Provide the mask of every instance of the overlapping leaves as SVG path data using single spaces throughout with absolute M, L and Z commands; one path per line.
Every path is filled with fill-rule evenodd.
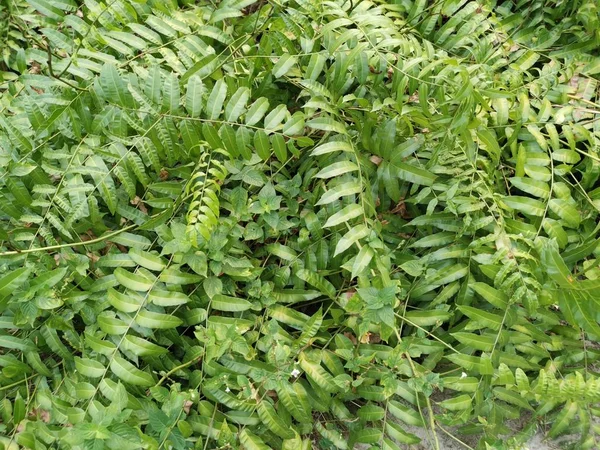
M 30 0 L 11 9 L 11 47 L 3 62 L 11 83 L 1 84 L 0 161 L 5 170 L 0 177 L 0 359 L 1 433 L 25 448 L 311 448 L 350 448 L 359 443 L 387 449 L 420 442 L 410 427 L 480 436 L 479 446 L 501 448 L 524 441 L 533 426 L 507 440 L 506 421 L 527 413 L 551 423 L 549 436 L 559 436 L 577 418 L 581 424 L 576 448 L 595 448 L 597 437 L 591 423 L 600 392 L 591 366 L 596 360 L 598 285 L 597 242 L 596 71 L 594 6 L 547 8 L 544 2 L 399 1 L 386 3 L 356 2 L 164 2 Z

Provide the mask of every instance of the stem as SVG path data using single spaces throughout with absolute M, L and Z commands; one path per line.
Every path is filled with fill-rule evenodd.
M 441 426 L 438 425 L 438 428 L 449 437 L 462 445 L 467 449 L 470 450 L 475 450 L 475 449 L 464 442 L 445 429 Z
M 37 248 L 33 248 L 22 250 L 16 250 L 12 251 L 0 252 L 0 256 L 8 256 L 24 254 L 37 252 L 41 252 L 51 250 L 57 250 L 57 249 L 74 247 L 92 244 L 102 242 L 123 232 L 136 228 L 139 225 L 135 224 L 132 224 L 121 229 L 94 239 L 87 241 L 55 245 L 51 246 Z
M 158 381 L 154 387 L 158 387 L 162 385 L 162 383 L 174 373 L 191 365 L 197 362 L 201 359 L 202 359 L 202 355 L 197 357 L 191 360 L 178 366 L 177 366 L 169 371 Z
M 18 381 L 8 385 L 4 386 L 0 386 L 0 391 L 6 390 L 19 385 L 20 384 L 24 382 L 26 382 L 40 375 L 41 374 L 33 374 Z M 58 364 L 51 368 L 51 370 L 52 370 L 61 365 L 62 361 L 58 363 Z
M 35 374 L 28 377 L 26 377 L 18 381 L 8 385 L 0 387 L 0 391 L 6 390 L 19 385 L 37 376 L 37 374 Z
M 430 398 L 427 396 L 426 398 L 427 406 L 429 413 L 429 417 L 430 425 L 434 439 L 435 443 L 435 448 L 436 450 L 440 450 L 440 446 L 437 434 L 435 430 L 436 428 L 434 413 L 431 403 Z
M 87 88 L 82 88 L 73 84 L 72 83 L 61 78 L 62 72 L 61 75 L 55 75 L 52 66 L 52 54 L 50 44 L 48 41 L 45 41 L 47 53 L 48 58 L 47 59 L 48 68 L 50 76 L 55 79 L 61 82 L 74 89 L 81 91 L 87 91 Z

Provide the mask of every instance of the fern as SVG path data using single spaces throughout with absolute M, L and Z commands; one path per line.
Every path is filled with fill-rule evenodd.
M 210 239 L 211 233 L 217 225 L 220 213 L 220 208 L 218 196 L 220 189 L 220 185 L 226 178 L 228 174 L 227 170 L 219 160 L 219 156 L 227 156 L 227 154 L 220 149 L 216 149 L 211 152 L 203 152 L 202 159 L 194 171 L 186 188 L 186 194 L 192 197 L 186 218 L 187 220 L 187 234 L 194 246 L 198 246 L 198 241 L 201 237 L 206 245 Z
M 598 326 L 598 160 L 596 156 L 597 6 L 594 2 L 400 1 L 271 1 L 165 2 L 32 0 L 1 5 L 0 34 L 7 43 L 0 66 L 0 308 L 0 443 L 28 448 L 272 448 L 276 449 L 351 448 L 362 444 L 391 449 L 417 444 L 425 434 L 441 446 L 447 433 L 477 435 L 478 448 L 519 448 L 541 422 L 551 438 L 575 431 L 574 448 L 597 448 L 598 381 L 596 373 Z M 532 418 L 517 434 L 504 424 L 523 415 Z

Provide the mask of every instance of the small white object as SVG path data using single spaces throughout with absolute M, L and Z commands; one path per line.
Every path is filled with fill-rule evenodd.
M 463 372 L 461 373 L 461 377 L 459 378 L 463 379 L 467 377 L 468 376 L 467 373 Z
M 225 392 L 227 393 L 231 392 L 230 388 L 228 387 L 226 387 Z
M 301 372 L 298 369 L 294 368 L 291 373 L 292 376 L 296 378 L 300 375 Z

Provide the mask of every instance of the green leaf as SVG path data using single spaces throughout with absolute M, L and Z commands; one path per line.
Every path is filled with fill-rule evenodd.
M 534 51 L 528 50 L 520 57 L 516 61 L 510 65 L 510 67 L 521 72 L 524 72 L 533 66 L 537 61 L 540 57 L 540 55 Z
M 440 310 L 432 310 L 428 311 L 407 311 L 404 316 L 410 323 L 413 323 L 419 326 L 429 326 L 440 325 L 451 317 L 451 315 L 449 312 Z
M 45 365 L 40 356 L 39 353 L 31 351 L 33 352 L 26 352 L 25 355 L 27 361 L 29 365 L 33 368 L 35 372 L 41 375 L 48 377 L 52 376 L 52 373 L 49 368 Z
M 303 133 L 305 126 L 305 115 L 301 111 L 297 111 L 286 121 L 283 127 L 282 131 L 284 135 L 291 136 L 299 135 Z
M 571 288 L 574 280 L 570 271 L 560 254 L 556 245 L 551 242 L 545 241 L 547 242 L 543 242 L 542 253 L 542 263 L 544 264 L 547 274 L 561 287 Z
M 100 83 L 107 96 L 110 101 L 124 107 L 134 107 L 133 99 L 125 83 L 120 76 L 114 64 L 105 64 L 100 74 Z
M 579 327 L 595 336 L 600 336 L 600 326 L 595 316 L 595 303 L 591 303 L 589 298 L 585 298 L 583 294 L 579 292 L 572 292 L 569 296 L 564 292 L 560 292 L 558 296 L 560 308 L 564 311 L 568 321 L 574 326 Z
M 128 294 L 119 292 L 112 288 L 108 288 L 108 299 L 111 305 L 121 312 L 130 313 L 138 311 L 142 306 L 144 302 L 144 297 L 134 292 L 126 293 Z
M 179 83 L 176 74 L 171 73 L 165 77 L 165 82 L 163 88 L 163 104 L 166 110 L 171 113 L 175 113 L 179 109 L 180 99 Z
M 120 379 L 126 383 L 133 385 L 147 387 L 152 386 L 154 383 L 153 377 L 146 372 L 142 371 L 126 360 L 119 356 L 115 355 L 112 359 L 110 365 L 111 371 Z
M 279 244 L 271 244 L 266 246 L 267 251 L 276 256 L 284 260 L 290 261 L 294 261 L 297 257 L 297 253 L 292 249 L 286 246 Z
M 212 297 L 211 303 L 211 308 L 220 311 L 235 312 L 239 312 L 247 310 L 251 308 L 251 303 L 244 299 L 228 296 L 221 294 L 217 294 Z
M 508 305 L 508 299 L 506 295 L 500 291 L 492 287 L 485 283 L 477 282 L 470 285 L 471 288 L 485 300 L 492 305 L 497 308 L 501 309 L 505 309 Z
M 135 322 L 140 326 L 152 329 L 169 329 L 174 328 L 180 326 L 183 322 L 180 318 L 167 314 L 153 312 L 145 310 L 141 310 L 135 317 Z
M 258 403 L 257 411 L 262 423 L 277 436 L 280 436 L 285 439 L 292 439 L 295 435 L 294 431 L 281 419 L 272 405 L 267 400 L 263 400 Z
M 257 130 L 254 135 L 254 145 L 257 153 L 259 157 L 266 161 L 270 158 L 271 154 L 271 145 L 267 134 L 262 130 Z
M 321 292 L 312 290 L 307 290 L 287 289 L 285 290 L 276 290 L 272 292 L 273 298 L 279 303 L 294 303 L 312 300 L 321 296 Z
M 127 333 L 130 327 L 127 323 L 122 320 L 112 317 L 108 315 L 99 315 L 97 319 L 99 327 L 102 331 L 108 334 L 113 335 L 121 335 Z
M 229 122 L 236 122 L 239 117 L 243 114 L 246 108 L 246 104 L 250 96 L 250 89 L 246 87 L 240 87 L 231 97 L 225 108 L 225 119 Z
M 327 154 L 338 151 L 349 152 L 353 152 L 352 144 L 342 141 L 333 141 L 321 145 L 317 147 L 311 152 L 311 156 L 317 156 Z
M 195 118 L 199 117 L 202 112 L 204 103 L 204 96 L 206 89 L 200 78 L 196 76 L 192 76 L 189 81 L 187 85 L 186 92 L 185 105 L 187 110 L 191 117 Z
M 332 393 L 337 392 L 339 388 L 335 383 L 333 378 L 331 374 L 327 372 L 324 368 L 319 365 L 309 361 L 308 359 L 301 354 L 299 361 L 300 366 L 315 383 L 321 388 L 327 392 Z
M 267 131 L 271 132 L 280 128 L 282 122 L 285 118 L 288 113 L 285 105 L 281 104 L 276 107 L 264 117 L 264 127 Z
M 352 267 L 352 271 L 351 278 L 361 275 L 364 271 L 369 265 L 372 260 L 375 256 L 375 251 L 368 245 L 363 245 L 358 253 L 355 258 Z
M 316 80 L 319 75 L 322 71 L 326 61 L 327 61 L 327 57 L 323 54 L 319 53 L 314 53 L 316 54 L 311 55 L 309 62 L 306 69 L 305 75 L 306 79 L 312 80 Z
M 334 257 L 339 254 L 343 252 L 349 248 L 360 240 L 368 236 L 371 231 L 370 228 L 363 224 L 354 227 L 349 230 L 338 242 L 335 249 L 334 253 Z
M 410 445 L 420 443 L 421 439 L 415 435 L 404 430 L 401 425 L 397 424 L 392 421 L 386 421 L 385 428 L 387 435 L 398 442 Z
M 98 361 L 86 358 L 75 357 L 75 366 L 78 372 L 85 376 L 89 378 L 99 378 L 105 375 L 106 370 L 104 366 Z
M 167 349 L 146 340 L 142 338 L 130 335 L 124 337 L 120 347 L 123 351 L 132 353 L 137 356 L 155 356 L 164 354 L 169 353 Z
M 495 164 L 497 164 L 500 158 L 501 150 L 497 141 L 496 137 L 488 130 L 481 129 L 477 131 L 477 136 L 491 157 Z
M 342 197 L 351 195 L 356 194 L 362 191 L 362 186 L 356 181 L 350 181 L 352 182 L 341 183 L 330 189 L 324 193 L 316 204 L 317 205 L 325 205 L 333 202 L 337 200 Z
M 165 260 L 157 255 L 135 248 L 131 248 L 129 251 L 129 255 L 132 260 L 138 265 L 150 270 L 156 271 L 160 271 L 164 269 L 167 265 Z
M 0 335 L 0 347 L 8 349 L 12 349 L 17 350 L 24 352 L 31 351 L 36 351 L 36 346 L 28 339 L 23 339 L 16 336 L 8 335 Z
M 574 205 L 563 199 L 551 199 L 548 203 L 549 209 L 556 214 L 559 218 L 563 220 L 566 225 L 573 228 L 577 228 L 581 222 L 581 214 Z
M 215 84 L 207 100 L 206 105 L 206 114 L 209 120 L 213 120 L 217 119 L 221 115 L 221 111 L 227 94 L 227 85 L 224 79 L 219 79 Z
M 192 273 L 183 272 L 173 267 L 163 270 L 159 276 L 159 280 L 167 284 L 180 285 L 193 284 L 202 281 L 203 277 Z
M 0 278 L 0 296 L 6 296 L 10 294 L 21 284 L 25 282 L 30 273 L 30 269 L 26 267 L 21 267 L 21 268 L 14 270 Z
M 307 122 L 306 125 L 307 126 L 314 129 L 319 130 L 338 133 L 342 134 L 346 134 L 347 132 L 345 127 L 342 123 L 338 122 L 331 118 L 327 117 L 321 117 L 312 119 Z
M 451 335 L 461 343 L 465 345 L 474 349 L 488 352 L 492 351 L 496 342 L 495 336 L 485 335 L 478 335 L 470 333 L 462 332 L 451 333 Z
M 372 404 L 368 404 L 359 408 L 357 412 L 358 417 L 362 420 L 368 422 L 377 422 L 385 417 L 386 412 L 382 407 Z
M 438 286 L 451 283 L 464 277 L 468 274 L 468 268 L 462 264 L 456 264 L 438 272 L 432 278 L 423 278 L 417 287 L 412 290 L 412 295 L 418 298 Z
M 581 159 L 578 153 L 572 150 L 563 149 L 559 149 L 552 152 L 552 159 L 568 164 L 574 164 L 578 163 Z
M 358 166 L 354 163 L 350 161 L 341 161 L 332 164 L 320 170 L 315 176 L 315 178 L 330 178 L 338 176 L 342 174 L 359 170 Z
M 374 444 L 379 442 L 383 436 L 382 430 L 374 428 L 364 428 L 352 434 L 354 441 L 358 443 L 369 444 Z
M 439 405 L 440 406 L 451 411 L 459 411 L 468 409 L 471 407 L 472 397 L 466 394 L 465 394 L 440 402 Z
M 221 293 L 223 289 L 223 285 L 221 280 L 216 277 L 212 276 L 207 278 L 203 282 L 203 287 L 207 295 L 211 299 L 217 294 Z
M 533 179 L 520 177 L 513 177 L 509 179 L 512 185 L 516 187 L 522 191 L 527 193 L 535 197 L 543 198 L 547 198 L 550 194 L 550 189 L 548 184 L 542 181 L 538 181 Z
M 537 126 L 532 124 L 528 124 L 530 125 L 527 125 L 527 129 L 531 135 L 535 138 L 536 141 L 542 149 L 546 151 L 548 149 L 548 145 L 545 138 L 542 134 Z
M 214 11 L 210 18 L 210 23 L 215 24 L 229 18 L 238 17 L 243 13 L 237 9 L 225 7 L 220 7 Z
M 208 54 L 197 62 L 182 76 L 180 81 L 184 83 L 193 76 L 195 75 L 201 80 L 205 79 L 215 71 L 219 65 L 219 58 L 214 54 Z
M 416 184 L 428 186 L 431 186 L 435 180 L 438 177 L 427 170 L 413 165 L 401 162 L 397 162 L 392 164 L 396 171 L 398 178 Z
M 551 428 L 548 433 L 549 438 L 555 438 L 566 431 L 572 424 L 572 421 L 579 408 L 578 402 L 573 401 L 568 401 L 556 418 Z
M 76 384 L 75 389 L 76 395 L 78 399 L 90 399 L 95 395 L 96 389 L 92 384 L 85 382 L 80 382 Z
M 404 405 L 396 400 L 390 400 L 387 405 L 388 412 L 394 417 L 409 425 L 420 427 L 425 427 L 425 421 L 423 417 L 416 411 L 412 408 Z
M 302 423 L 306 423 L 311 421 L 311 410 L 307 393 L 300 383 L 296 383 L 290 384 L 286 382 L 280 382 L 277 388 L 277 392 L 279 400 L 296 420 Z
M 264 116 L 269 107 L 269 100 L 264 97 L 259 97 L 249 108 L 245 115 L 245 124 L 250 126 L 254 125 L 260 121 Z
M 556 239 L 559 248 L 564 248 L 568 243 L 568 236 L 559 221 L 548 218 L 543 218 L 542 225 L 544 230 L 550 238 Z
M 426 236 L 411 244 L 411 247 L 421 248 L 436 247 L 443 246 L 455 242 L 456 238 L 456 233 L 448 232 L 439 232 Z
M 48 2 L 44 0 L 27 0 L 28 5 L 29 4 L 43 15 L 55 20 L 61 20 L 64 16 L 64 12 L 60 9 L 54 6 L 52 2 Z
M 501 400 L 519 407 L 525 409 L 533 411 L 533 409 L 527 401 L 521 396 L 517 393 L 501 387 L 495 387 L 494 390 L 494 395 Z
M 277 63 L 273 66 L 272 73 L 275 78 L 279 78 L 288 73 L 291 68 L 295 65 L 297 61 L 296 57 L 288 54 L 284 54 L 278 59 Z
M 92 171 L 92 176 L 96 185 L 102 194 L 102 198 L 106 203 L 112 215 L 116 212 L 118 200 L 117 199 L 116 187 L 108 169 L 101 157 L 95 155 L 86 160 L 86 167 L 93 169 L 97 169 Z
M 244 427 L 240 433 L 239 439 L 240 437 L 240 442 L 245 450 L 271 450 L 259 437 Z
M 306 269 L 301 269 L 294 274 L 299 278 L 308 283 L 330 298 L 334 299 L 336 295 L 336 291 L 335 287 L 331 283 L 318 273 L 313 272 Z
M 280 162 L 285 163 L 287 159 L 287 148 L 283 136 L 278 134 L 271 136 L 271 141 L 274 153 L 277 158 Z
M 111 341 L 105 340 L 95 336 L 93 334 L 86 332 L 85 335 L 85 342 L 91 349 L 99 354 L 107 355 L 108 356 L 114 354 L 116 347 Z M 103 316 L 98 316 L 99 323 Z
M 545 211 L 545 207 L 543 203 L 537 200 L 526 197 L 514 196 L 504 197 L 502 201 L 506 204 L 509 208 L 514 209 L 525 214 L 537 216 L 543 216 Z
M 154 283 L 141 275 L 140 274 L 132 273 L 122 268 L 118 268 L 114 270 L 114 275 L 118 283 L 123 286 L 134 291 L 146 292 L 151 289 Z
M 350 204 L 328 218 L 327 222 L 322 226 L 325 228 L 333 227 L 342 223 L 348 222 L 352 219 L 357 217 L 363 215 L 363 209 L 361 205 L 355 204 Z
M 152 303 L 156 305 L 165 307 L 178 306 L 183 305 L 190 302 L 190 298 L 183 293 L 174 291 L 168 291 L 157 289 L 152 289 L 148 294 L 148 300 Z
M 503 317 L 500 315 L 492 313 L 479 309 L 469 306 L 459 305 L 458 308 L 460 311 L 471 319 L 475 321 L 483 327 L 489 328 L 493 330 L 498 330 L 502 327 L 503 321 Z
M 148 248 L 151 244 L 149 239 L 142 235 L 125 232 L 116 235 L 111 237 L 111 241 L 118 244 L 131 248 L 144 249 Z

